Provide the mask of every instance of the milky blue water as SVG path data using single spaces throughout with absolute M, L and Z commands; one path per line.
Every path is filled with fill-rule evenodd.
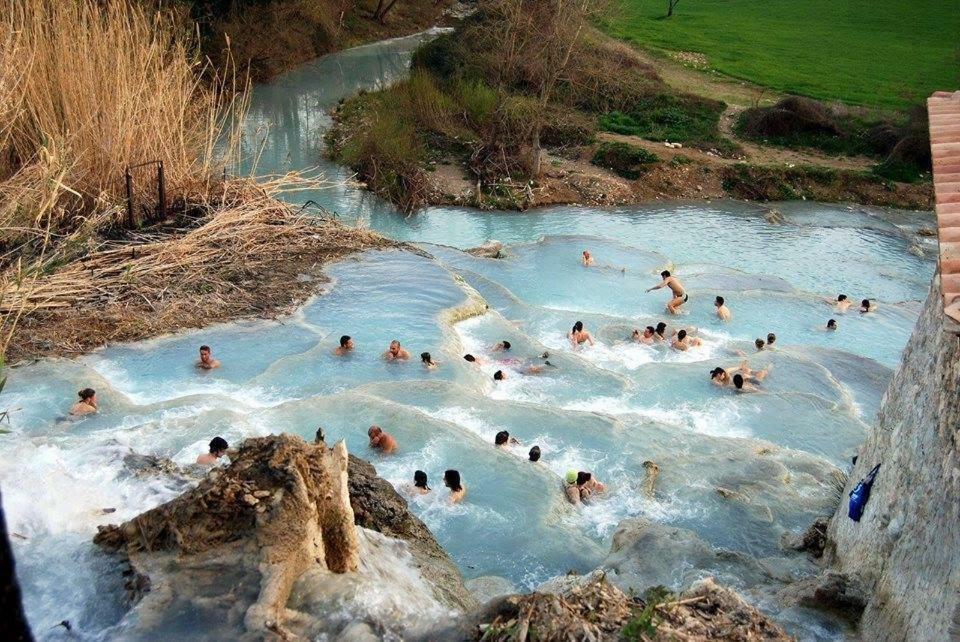
M 342 185 L 307 195 L 344 218 L 418 245 L 425 255 L 396 251 L 372 252 L 329 266 L 326 290 L 285 319 L 234 323 L 107 349 L 75 360 L 51 360 L 13 370 L 4 394 L 4 407 L 13 409 L 10 434 L 0 437 L 0 481 L 29 616 L 39 638 L 56 637 L 52 625 L 69 618 L 84 638 L 122 637 L 123 604 L 114 564 L 90 545 L 97 525 L 126 519 L 177 495 L 170 481 L 134 479 L 123 472 L 122 456 L 131 449 L 191 463 L 216 434 L 234 444 L 246 437 L 287 431 L 311 439 L 318 426 L 376 465 L 379 473 L 403 490 L 417 468 L 428 472 L 433 493 L 411 499 L 412 510 L 425 521 L 468 578 L 498 574 L 525 590 L 567 570 L 588 571 L 601 562 L 619 520 L 639 516 L 693 530 L 709 544 L 757 558 L 780 556 L 779 537 L 832 510 L 833 477 L 860 445 L 914 322 L 934 268 L 930 252 L 918 257 L 913 230 L 932 221 L 930 213 L 871 212 L 857 206 L 782 205 L 786 224 L 769 225 L 754 206 L 735 203 L 667 203 L 611 210 L 567 207 L 524 213 L 434 208 L 407 218 L 358 189 Z M 256 90 L 247 146 L 260 152 L 258 171 L 265 173 L 316 166 L 341 183 L 350 173 L 319 161 L 327 110 L 340 96 L 402 78 L 414 38 L 325 57 Z M 660 321 L 697 333 L 704 345 L 686 352 L 630 342 L 630 330 Z M 756 394 L 738 395 L 710 384 L 708 370 L 745 361 L 753 368 L 772 368 Z M 578 509 L 566 504 L 559 479 L 570 469 L 592 471 L 610 487 L 605 498 Z M 691 297 L 680 316 L 667 315 L 665 291 L 645 293 L 665 267 L 680 277 Z M 80 421 L 60 421 L 79 389 L 90 386 L 97 390 L 102 412 Z M 875 314 L 838 313 L 822 299 L 841 293 L 880 301 Z M 377 423 L 397 438 L 400 451 L 385 457 L 367 449 L 366 428 Z M 448 467 L 460 470 L 468 490 L 464 504 L 449 505 L 440 478 Z M 479 296 L 490 306 L 487 313 L 450 325 L 445 312 Z M 460 251 L 493 238 L 506 243 L 505 259 L 480 259 Z M 596 345 L 573 350 L 564 335 L 578 319 L 594 334 Z M 210 373 L 192 367 L 200 344 L 209 344 L 224 366 Z M 395 337 L 415 355 L 408 363 L 387 363 L 379 355 Z M 663 470 L 653 497 L 641 492 L 647 459 Z M 831 636 L 831 625 L 811 620 L 797 630 L 804 637 Z M 353 335 L 357 348 L 346 358 L 331 354 L 341 333 Z M 734 318 L 723 324 L 713 314 L 712 299 L 724 295 Z M 506 429 L 523 445 L 496 450 L 492 437 Z M 553 366 L 536 376 L 521 373 L 546 351 Z M 778 338 L 775 350 L 755 351 L 752 342 L 772 331 Z M 415 356 L 429 350 L 441 367 L 427 371 Z M 578 260 L 582 249 L 590 249 L 600 266 L 585 269 Z M 526 451 L 535 443 L 544 451 L 541 464 L 526 462 Z M 753 578 L 725 577 L 738 588 L 751 589 Z M 510 340 L 510 353 L 492 352 L 494 342 Z M 838 332 L 822 331 L 828 317 L 839 320 Z M 743 500 L 724 499 L 716 489 L 735 490 Z M 477 366 L 461 359 L 467 351 L 484 360 Z M 501 368 L 509 378 L 496 384 L 491 375 Z

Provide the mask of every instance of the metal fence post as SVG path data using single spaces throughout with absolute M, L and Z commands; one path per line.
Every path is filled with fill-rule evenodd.
M 136 224 L 134 210 L 133 195 L 132 174 L 129 167 L 125 170 L 125 176 L 127 200 L 127 207 L 128 227 L 133 228 Z
M 166 202 L 164 164 L 161 159 L 158 164 L 158 190 L 160 219 L 165 221 L 167 213 Z

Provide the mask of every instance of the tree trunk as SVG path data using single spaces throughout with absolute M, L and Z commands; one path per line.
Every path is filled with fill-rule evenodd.
M 379 0 L 377 12 L 374 17 L 381 23 L 385 23 L 385 18 L 388 13 L 393 7 L 396 4 L 397 0 L 391 0 L 386 6 L 382 6 L 383 4 L 383 0 Z
M 531 144 L 532 143 L 530 166 L 530 178 L 535 180 L 539 177 L 541 169 L 541 147 L 540 138 L 541 126 L 540 119 L 538 118 L 533 131 Z
M 667 18 L 672 17 L 675 5 L 680 1 L 678 0 L 668 0 L 668 12 L 666 16 Z

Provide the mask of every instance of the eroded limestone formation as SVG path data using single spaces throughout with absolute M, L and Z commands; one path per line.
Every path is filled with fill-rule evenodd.
M 233 456 L 229 467 L 211 471 L 194 489 L 123 524 L 102 527 L 93 541 L 109 550 L 124 552 L 131 564 L 128 584 L 135 596 L 155 602 L 162 608 L 142 609 L 139 630 L 148 631 L 154 623 L 143 619 L 168 620 L 177 600 L 188 600 L 202 611 L 206 607 L 225 629 L 235 628 L 239 634 L 251 637 L 284 636 L 285 608 L 295 581 L 309 568 L 322 567 L 338 574 L 357 570 L 359 562 L 359 547 L 347 482 L 348 453 L 342 442 L 329 449 L 323 443 L 312 445 L 295 436 L 280 435 L 245 440 Z M 179 582 L 164 581 L 176 569 Z

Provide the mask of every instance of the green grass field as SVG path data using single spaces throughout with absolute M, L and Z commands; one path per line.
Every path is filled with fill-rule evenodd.
M 610 34 L 646 48 L 673 51 L 689 51 L 705 54 L 712 69 L 779 90 L 818 98 L 879 107 L 899 108 L 921 101 L 934 90 L 960 88 L 960 0 L 680 0 L 671 18 L 665 19 L 667 0 L 621 0 L 617 17 L 604 27 Z

